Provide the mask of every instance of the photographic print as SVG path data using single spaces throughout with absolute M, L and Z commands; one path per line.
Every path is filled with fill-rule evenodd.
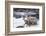
M 13 27 L 16 28 L 25 28 L 25 32 L 28 27 L 30 29 L 31 26 L 34 26 L 39 24 L 39 9 L 35 9 L 23 8 L 13 8 Z

